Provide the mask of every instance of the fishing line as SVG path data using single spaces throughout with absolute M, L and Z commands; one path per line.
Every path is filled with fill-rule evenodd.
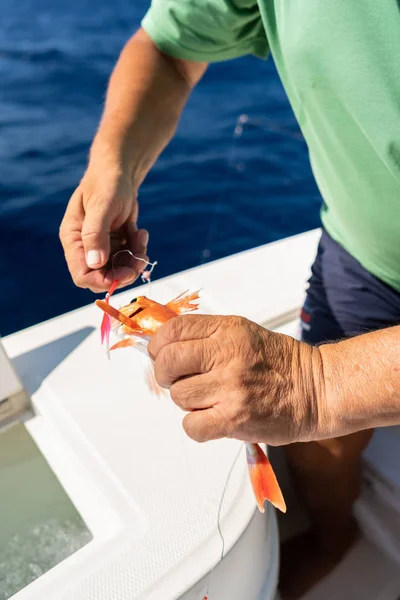
M 202 251 L 200 263 L 201 265 L 211 258 L 211 245 L 216 233 L 219 222 L 219 213 L 228 192 L 228 184 L 231 182 L 234 171 L 239 172 L 244 170 L 244 166 L 237 161 L 237 146 L 244 133 L 246 128 L 253 128 L 289 137 L 297 141 L 305 140 L 300 130 L 294 130 L 281 125 L 277 121 L 261 118 L 252 118 L 246 114 L 242 114 L 237 118 L 232 137 L 226 165 L 225 176 L 222 183 L 222 189 L 214 204 L 210 221 L 211 223 L 206 237 L 205 246 Z
M 243 125 L 250 127 L 258 128 L 272 133 L 278 133 L 296 140 L 304 140 L 303 136 L 300 130 L 295 130 L 282 126 L 276 121 L 263 118 L 250 118 L 248 115 L 244 114 L 238 118 L 238 124 L 242 126 L 241 135 L 243 132 Z
M 217 524 L 218 529 L 222 544 L 221 553 L 221 561 L 224 557 L 225 545 L 225 540 L 222 532 L 220 518 L 221 520 L 221 515 L 223 503 L 225 496 L 234 468 L 239 457 L 243 449 L 240 447 L 236 455 L 228 473 L 226 481 L 222 494 L 218 511 Z
M 235 167 L 235 160 L 236 142 L 241 136 L 243 132 L 243 119 L 248 115 L 242 115 L 238 117 L 233 133 L 226 166 L 225 175 L 222 186 L 222 189 L 218 198 L 214 205 L 213 214 L 211 218 L 211 223 L 207 235 L 205 245 L 202 251 L 202 256 L 200 264 L 204 264 L 206 260 L 211 257 L 211 253 L 210 244 L 215 235 L 218 223 L 218 208 L 222 205 L 222 201 L 226 195 L 227 188 L 232 176 L 231 175 L 232 171 Z
M 141 272 L 141 278 L 143 283 L 151 283 L 151 275 L 155 267 L 158 263 L 156 261 L 152 263 L 149 261 L 142 258 L 136 256 L 128 249 L 123 249 L 118 251 L 113 255 L 112 260 L 112 267 L 114 280 L 116 279 L 115 274 L 115 260 L 118 255 L 122 253 L 127 253 L 134 259 L 144 262 L 146 266 Z M 150 270 L 145 268 L 150 265 Z
M 224 558 L 225 552 L 225 539 L 222 531 L 221 524 L 221 516 L 223 504 L 232 474 L 237 462 L 239 457 L 242 452 L 242 448 L 241 446 L 235 456 L 230 468 L 223 488 L 221 497 L 218 509 L 217 518 L 217 527 L 219 535 L 221 539 L 221 547 L 220 562 Z M 206 593 L 203 597 L 203 600 L 208 600 L 209 588 L 212 574 L 217 565 L 215 565 L 211 570 L 208 577 L 207 585 L 206 589 Z

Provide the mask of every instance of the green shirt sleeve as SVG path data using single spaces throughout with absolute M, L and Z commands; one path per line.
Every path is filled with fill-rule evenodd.
M 250 54 L 265 58 L 268 54 L 268 43 L 258 7 L 257 0 L 152 0 L 151 6 L 142 22 L 142 26 L 160 50 L 169 55 L 182 59 L 203 62 L 214 62 L 227 60 Z

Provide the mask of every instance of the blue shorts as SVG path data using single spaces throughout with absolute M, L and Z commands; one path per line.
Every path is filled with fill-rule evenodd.
M 328 341 L 333 341 L 386 327 L 400 324 L 400 293 L 395 290 L 371 274 L 341 246 L 323 230 L 316 259 L 313 266 L 305 303 L 301 315 L 302 340 L 312 344 L 318 344 Z

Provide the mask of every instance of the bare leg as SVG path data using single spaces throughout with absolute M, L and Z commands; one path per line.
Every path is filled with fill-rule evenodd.
M 332 570 L 341 560 L 357 538 L 357 527 L 352 513 L 353 505 L 360 493 L 361 479 L 361 455 L 371 439 L 372 431 L 368 430 L 351 435 L 325 441 L 293 444 L 285 448 L 288 463 L 295 489 L 309 516 L 312 527 L 310 531 L 287 542 L 282 546 L 280 581 L 279 585 L 281 597 L 285 600 L 297 600 Z

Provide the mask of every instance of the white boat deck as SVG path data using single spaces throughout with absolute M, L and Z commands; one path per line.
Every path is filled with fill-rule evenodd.
M 36 416 L 26 422 L 26 426 L 93 534 L 93 541 L 18 593 L 15 600 L 171 600 L 177 598 L 201 600 L 209 582 L 209 600 L 271 600 L 275 594 L 278 552 L 274 510 L 268 508 L 266 518 L 256 512 L 243 455 L 237 462 L 224 499 L 221 521 L 227 555 L 220 564 L 221 541 L 217 529 L 217 512 L 228 472 L 241 445 L 231 439 L 200 445 L 188 440 L 181 427 L 181 412 L 171 401 L 150 396 L 143 375 L 143 356 L 130 350 L 117 353 L 108 362 L 99 342 L 100 310 L 92 305 L 4 338 L 4 346 L 31 397 Z M 305 284 L 319 235 L 316 231 L 262 247 L 157 281 L 146 288 L 136 288 L 134 294 L 145 293 L 164 303 L 185 290 L 203 288 L 204 312 L 242 315 L 267 326 L 296 336 L 296 317 L 304 296 Z M 364 539 L 336 574 L 313 592 L 306 600 L 334 599 L 395 600 L 400 596 L 398 567 Z M 283 537 L 302 524 L 301 515 L 288 490 L 290 514 L 282 524 Z M 132 297 L 132 290 L 113 296 L 113 303 L 123 305 Z M 210 579 L 207 574 L 218 563 Z

